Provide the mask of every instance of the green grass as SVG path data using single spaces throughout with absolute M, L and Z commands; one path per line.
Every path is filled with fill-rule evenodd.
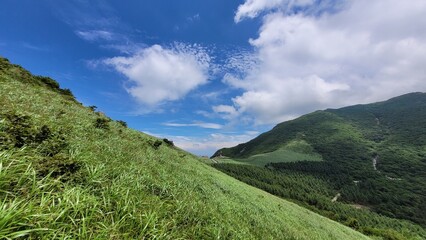
M 214 158 L 214 159 L 209 161 L 208 163 L 211 164 L 218 163 L 222 163 L 239 164 L 250 165 L 250 163 L 240 160 L 236 159 L 233 159 L 225 157 L 220 157 L 222 158 Z
M 269 163 L 288 162 L 311 161 L 322 161 L 322 157 L 319 155 L 308 154 L 295 152 L 284 148 L 285 149 L 279 149 L 273 152 L 261 154 L 254 155 L 249 157 L 245 159 L 238 159 L 238 162 L 239 161 L 253 165 L 258 166 L 264 166 Z
M 263 167 L 269 163 L 293 162 L 306 161 L 323 161 L 321 155 L 315 152 L 311 145 L 305 141 L 301 140 L 295 140 L 291 141 L 284 146 L 276 150 L 271 152 L 253 155 L 249 157 L 245 158 L 239 158 L 217 157 L 213 159 L 212 163 L 226 163 L 241 164 L 252 165 L 256 166 Z
M 289 162 L 310 161 L 322 161 L 322 157 L 318 155 L 300 153 L 285 149 L 279 149 L 271 153 L 258 154 L 254 155 L 247 158 L 236 158 L 234 159 L 225 157 L 223 158 L 217 158 L 213 159 L 217 162 L 211 162 L 214 163 L 224 163 L 241 164 L 252 165 L 262 167 L 269 163 Z
M 31 239 L 368 239 L 364 235 L 303 208 L 240 182 L 210 167 L 194 156 L 147 135 L 128 128 L 83 106 L 74 100 L 68 91 L 60 91 L 49 81 L 40 82 L 18 66 L 11 66 L 4 59 L 0 60 L 0 239 L 26 238 Z

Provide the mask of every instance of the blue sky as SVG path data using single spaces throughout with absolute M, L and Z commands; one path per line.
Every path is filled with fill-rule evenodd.
M 229 147 L 248 140 L 269 129 L 279 122 L 291 119 L 315 110 L 383 100 L 401 94 L 414 91 L 426 91 L 426 8 L 425 0 L 400 1 L 396 0 L 343 0 L 208 0 L 198 1 L 190 0 L 168 1 L 164 0 L 94 1 L 72 0 L 3 0 L 0 9 L 0 55 L 26 68 L 35 74 L 49 76 L 55 79 L 65 88 L 69 88 L 84 105 L 93 105 L 114 119 L 126 121 L 130 127 L 161 137 L 172 139 L 178 146 L 199 155 L 210 155 L 220 147 Z

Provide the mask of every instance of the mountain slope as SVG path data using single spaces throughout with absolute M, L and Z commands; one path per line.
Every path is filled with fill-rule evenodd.
M 257 154 L 276 151 L 292 141 L 305 141 L 323 158 L 324 162 L 272 163 L 267 167 L 285 171 L 291 171 L 321 177 L 332 183 L 332 188 L 341 191 L 342 201 L 350 203 L 370 206 L 372 210 L 388 216 L 407 219 L 426 226 L 424 215 L 426 211 L 426 143 L 426 93 L 411 93 L 382 102 L 314 112 L 303 116 L 297 119 L 279 124 L 271 130 L 248 142 L 232 148 L 221 149 L 215 153 L 214 157 L 220 155 L 235 159 L 248 158 Z
M 6 59 L 0 57 L 0 238 L 61 239 L 65 238 L 94 239 L 157 239 L 357 239 L 367 239 L 363 235 L 328 219 L 240 182 L 206 165 L 190 154 L 174 147 L 170 141 L 157 139 L 126 127 L 124 122 L 115 121 L 82 105 L 76 101 L 69 90 L 60 89 L 58 84 L 50 78 L 33 76 L 19 66 L 10 64 Z
M 218 156 L 221 153 L 226 156 L 235 158 L 240 157 L 246 157 L 262 153 L 271 152 L 279 148 L 288 142 L 295 139 L 307 139 L 313 141 L 317 138 L 326 137 L 328 141 L 330 137 L 344 137 L 352 139 L 350 140 L 363 139 L 375 142 L 382 142 L 396 144 L 405 144 L 411 146 L 424 146 L 426 143 L 426 93 L 411 93 L 382 102 L 364 105 L 359 105 L 337 109 L 330 109 L 323 111 L 319 111 L 305 115 L 297 119 L 279 124 L 271 130 L 246 143 L 237 146 L 232 148 L 226 148 L 218 150 L 212 157 Z M 338 136 L 341 132 L 355 134 Z M 311 134 L 315 136 L 305 136 Z

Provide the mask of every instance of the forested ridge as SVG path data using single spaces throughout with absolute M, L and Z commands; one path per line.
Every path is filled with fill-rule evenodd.
M 324 215 L 367 233 L 374 227 L 404 232 L 407 225 L 401 228 L 394 227 L 400 223 L 388 219 L 404 219 L 426 227 L 426 152 L 426 93 L 411 93 L 382 102 L 314 112 L 291 121 L 280 123 L 271 130 L 248 142 L 235 147 L 218 150 L 213 157 L 225 156 L 242 162 L 257 154 L 279 151 L 291 142 L 302 141 L 310 145 L 316 154 L 321 155 L 323 161 L 272 161 L 261 168 L 245 165 L 215 164 L 217 168 L 243 181 L 279 196 L 294 200 L 313 209 Z M 379 215 L 390 217 L 379 224 L 375 219 Z M 332 203 L 331 199 L 338 194 L 337 203 Z M 348 204 L 362 208 L 363 214 L 353 207 Z M 225 158 L 221 163 L 227 163 Z
M 278 196 L 295 202 L 296 203 L 331 219 L 337 221 L 365 234 L 380 237 L 384 239 L 422 239 L 426 238 L 426 231 L 423 227 L 406 220 L 396 219 L 371 211 L 371 205 L 354 204 L 338 198 L 336 202 L 332 201 L 335 196 L 344 196 L 350 189 L 343 191 L 335 187 L 345 185 L 345 180 L 338 182 L 331 181 L 326 175 L 316 176 L 292 170 L 275 170 L 254 166 L 222 163 L 212 165 L 216 168 L 234 177 L 239 180 Z

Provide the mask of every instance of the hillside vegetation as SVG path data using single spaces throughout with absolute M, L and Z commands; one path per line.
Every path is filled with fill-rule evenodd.
M 61 89 L 55 81 L 49 78 L 34 76 L 20 67 L 0 57 L 0 239 L 28 238 L 35 239 L 273 239 L 368 239 L 362 234 L 303 208 L 240 182 L 210 167 L 194 156 L 175 147 L 171 141 L 158 139 L 128 128 L 124 122 L 112 120 L 92 108 L 83 106 L 77 102 L 70 91 Z
M 213 157 L 222 156 L 249 163 L 249 159 L 260 154 L 273 155 L 290 143 L 302 140 L 312 147 L 314 153 L 320 155 L 324 161 L 275 161 L 271 158 L 265 168 L 253 168 L 241 165 L 216 165 L 217 168 L 241 180 L 279 196 L 296 201 L 322 214 L 368 234 L 372 232 L 371 227 L 382 228 L 383 232 L 392 229 L 401 232 L 401 239 L 414 237 L 406 233 L 416 231 L 409 228 L 420 229 L 420 239 L 425 238 L 426 212 L 426 93 L 411 93 L 382 102 L 314 112 L 303 116 L 297 119 L 279 124 L 271 130 L 248 142 L 232 148 L 218 150 Z M 417 226 L 413 223 L 405 222 L 398 227 L 399 223 L 390 221 L 373 214 L 375 212 L 392 218 L 407 219 L 424 227 Z M 344 207 L 340 203 L 364 209 L 359 211 Z M 295 188 L 290 186 L 299 181 L 299 187 Z M 381 235 L 377 228 L 373 234 Z M 329 201 L 338 194 L 335 202 Z M 382 220 L 373 220 L 378 217 Z M 383 234 L 390 236 L 396 234 Z
M 276 150 L 271 152 L 261 153 L 250 156 L 246 158 L 235 158 L 231 159 L 226 157 L 216 158 L 215 161 L 219 163 L 228 163 L 247 164 L 262 167 L 270 163 L 290 162 L 309 161 L 321 161 L 323 160 L 320 154 L 316 153 L 310 145 L 306 141 L 302 140 L 296 140 L 288 143 L 284 146 Z

